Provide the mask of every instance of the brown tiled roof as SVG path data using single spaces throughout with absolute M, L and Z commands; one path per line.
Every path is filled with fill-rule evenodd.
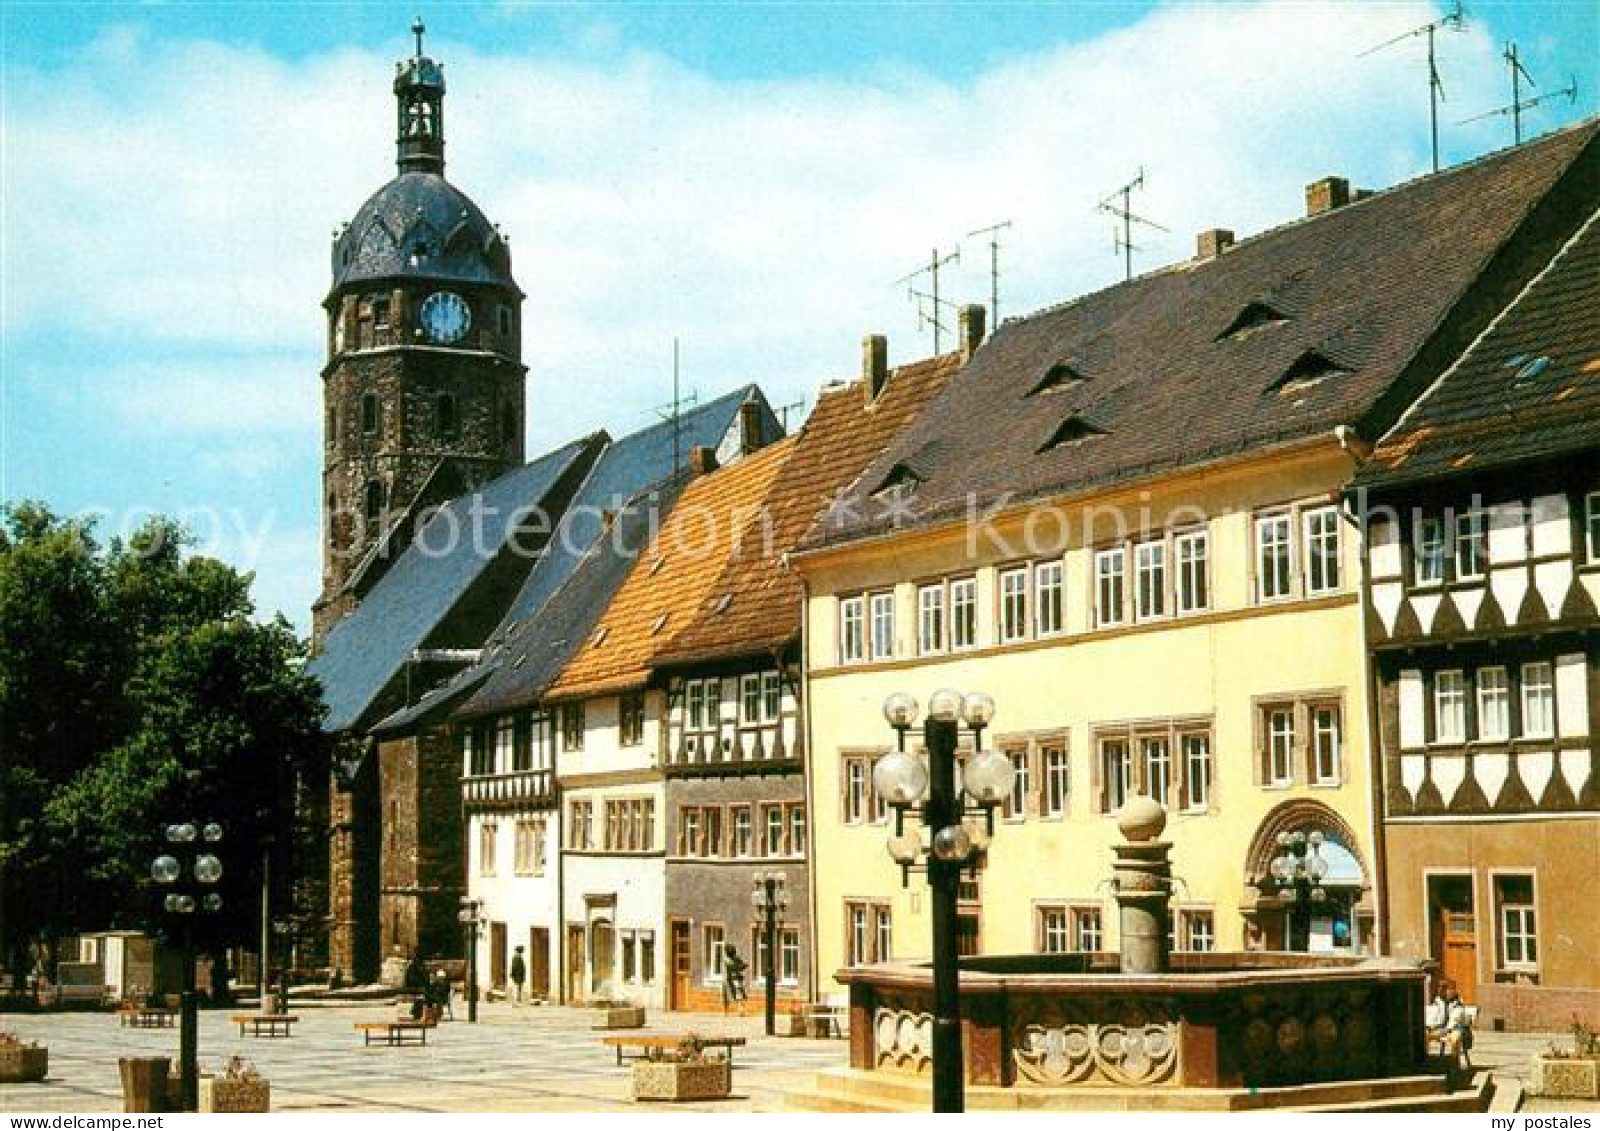
M 1371 459 L 1356 477 L 1355 485 L 1374 487 L 1460 474 L 1583 450 L 1600 450 L 1600 211 L 1593 213 L 1584 229 L 1377 446 Z
M 802 544 L 805 549 L 958 518 L 968 509 L 1074 493 L 1328 434 L 1341 423 L 1372 439 L 1382 433 L 1546 261 L 1554 248 L 1542 246 L 1553 228 L 1563 240 L 1593 205 L 1600 122 L 1589 121 L 1531 143 L 1400 186 L 1240 242 L 1216 258 L 1179 265 L 1005 324 L 907 430 L 881 455 Z M 886 502 L 882 488 L 898 474 L 920 480 L 908 498 Z
M 942 389 L 961 364 L 956 353 L 897 367 L 873 403 L 868 406 L 859 382 L 825 390 L 796 439 L 793 454 L 773 483 L 765 503 L 771 538 L 751 541 L 730 558 L 694 618 L 654 653 L 653 664 L 667 666 L 770 651 L 784 646 L 798 635 L 803 594 L 799 579 L 782 561 L 825 509 Z
M 795 439 L 790 437 L 772 444 L 724 468 L 703 475 L 686 486 L 651 545 L 638 558 L 585 643 L 548 688 L 548 699 L 566 699 L 614 692 L 642 685 L 649 677 L 651 656 L 673 631 L 697 615 L 728 560 L 734 546 L 759 533 L 760 509 L 774 480 L 794 452 Z

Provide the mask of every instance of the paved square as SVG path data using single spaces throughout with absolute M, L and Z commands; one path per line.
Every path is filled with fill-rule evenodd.
M 252 1062 L 270 1080 L 275 1111 L 411 1111 L 415 1112 L 661 1110 L 661 1105 L 634 1103 L 630 1097 L 630 1073 L 600 1041 L 607 1033 L 592 1030 L 593 1010 L 484 1004 L 477 1024 L 448 1020 L 429 1034 L 426 1047 L 364 1047 L 355 1022 L 393 1019 L 395 1006 L 322 1006 L 297 1002 L 294 1011 L 302 1019 L 289 1039 L 243 1038 L 229 1019 L 236 1009 L 201 1011 L 200 1060 L 202 1071 L 214 1070 L 235 1053 Z M 50 1046 L 50 1074 L 44 1085 L 0 1085 L 0 1110 L 11 1112 L 114 1112 L 123 1108 L 117 1061 L 122 1056 L 177 1056 L 178 1031 L 124 1029 L 110 1013 L 0 1014 L 0 1027 Z M 674 1013 L 651 1016 L 646 1032 L 744 1035 L 749 1043 L 735 1052 L 732 1100 L 713 1103 L 672 1105 L 672 1110 L 776 1110 L 783 1092 L 804 1086 L 815 1070 L 847 1063 L 847 1042 L 765 1037 L 760 1018 Z

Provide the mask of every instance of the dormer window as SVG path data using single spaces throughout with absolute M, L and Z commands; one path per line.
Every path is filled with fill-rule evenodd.
M 1065 419 L 1036 451 L 1040 454 L 1063 446 L 1075 444 L 1105 435 L 1106 431 L 1074 412 Z
M 884 477 L 880 484 L 872 493 L 874 497 L 881 499 L 906 496 L 912 493 L 924 482 L 924 478 L 908 465 L 903 462 L 897 462 Z
M 1347 369 L 1317 350 L 1307 350 L 1298 357 L 1284 373 L 1269 389 L 1284 395 L 1300 392 L 1319 384 L 1328 377 L 1346 373 Z
M 1232 321 L 1214 340 L 1241 338 L 1255 331 L 1284 323 L 1289 320 L 1289 316 L 1268 303 L 1260 301 L 1252 301 L 1245 306 Z
M 1040 394 L 1079 386 L 1087 380 L 1080 370 L 1067 360 L 1060 360 L 1051 365 L 1027 393 L 1024 397 L 1032 397 Z

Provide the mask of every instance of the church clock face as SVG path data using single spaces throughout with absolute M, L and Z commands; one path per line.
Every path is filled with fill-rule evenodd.
M 462 297 L 451 292 L 440 291 L 429 295 L 422 304 L 420 310 L 420 322 L 429 341 L 439 344 L 453 344 L 462 340 L 470 329 L 471 319 L 469 306 Z

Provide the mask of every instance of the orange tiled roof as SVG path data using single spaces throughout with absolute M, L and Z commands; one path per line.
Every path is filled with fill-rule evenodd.
M 797 577 L 781 561 L 832 502 L 914 418 L 960 368 L 959 354 L 949 354 L 896 368 L 872 405 L 867 405 L 859 382 L 824 391 L 796 439 L 793 454 L 773 483 L 765 504 L 771 531 L 770 540 L 751 539 L 726 561 L 719 577 L 705 591 L 697 609 L 654 654 L 654 665 L 681 664 L 779 649 L 798 634 L 804 593 Z
M 734 463 L 695 479 L 686 487 L 648 549 L 641 554 L 589 638 L 547 691 L 549 699 L 567 699 L 614 692 L 642 685 L 648 678 L 652 656 L 659 646 L 703 607 L 706 595 L 716 583 L 736 545 L 751 535 L 760 538 L 759 513 L 773 482 L 793 454 L 797 441 L 792 437 L 777 442 Z

